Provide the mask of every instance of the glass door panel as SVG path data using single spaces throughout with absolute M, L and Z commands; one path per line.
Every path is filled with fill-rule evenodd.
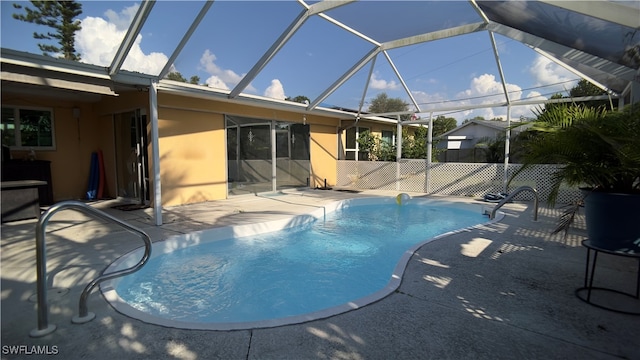
M 239 195 L 270 191 L 272 187 L 271 164 L 271 125 L 270 121 L 232 116 L 227 116 L 226 124 L 227 128 L 228 195 Z
M 128 199 L 135 199 L 138 203 L 143 204 L 147 203 L 149 199 L 148 159 L 147 152 L 148 139 L 147 135 L 146 116 L 141 114 L 139 110 L 114 115 L 115 141 L 117 184 L 116 196 Z
M 309 141 L 309 125 L 280 122 L 276 124 L 276 154 L 277 158 L 276 177 L 276 188 L 279 190 L 298 187 L 305 187 L 309 186 L 310 168 Z
M 235 195 L 266 192 L 295 187 L 307 187 L 310 175 L 309 138 L 309 125 L 254 119 L 232 116 L 226 116 L 227 144 L 228 178 L 228 195 Z M 274 175 L 273 161 L 276 163 Z

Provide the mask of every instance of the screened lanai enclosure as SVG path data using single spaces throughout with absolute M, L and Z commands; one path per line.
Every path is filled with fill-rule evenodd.
M 195 94 L 204 89 L 229 99 L 261 102 L 258 98 L 281 100 L 304 96 L 307 100 L 306 111 L 353 109 L 352 118 L 367 112 L 371 99 L 381 91 L 408 104 L 407 113 L 423 118 L 432 111 L 437 115 L 453 113 L 464 121 L 464 111 L 489 118 L 494 115 L 507 119 L 530 115 L 527 105 L 543 103 L 554 94 L 565 93 L 578 79 L 586 79 L 604 91 L 608 100 L 622 99 L 627 104 L 638 98 L 638 69 L 640 65 L 640 5 L 638 1 L 353 1 L 291 1 L 144 1 L 138 2 L 80 1 L 82 12 L 77 19 L 82 25 L 76 36 L 77 65 L 91 64 L 103 67 L 99 77 L 106 76 L 120 85 L 149 86 L 150 81 L 158 82 L 158 90 L 175 90 L 177 72 L 185 81 L 204 88 L 182 87 L 180 92 Z M 2 2 L 2 26 L 12 29 L 2 33 L 2 48 L 33 53 L 41 52 L 32 36 L 34 25 L 12 19 L 15 10 L 10 2 Z M 175 19 L 170 26 L 165 26 L 168 18 Z M 75 70 L 93 71 L 76 65 Z M 119 90 L 112 86 L 114 96 Z
M 423 159 L 404 159 L 399 155 L 389 164 L 368 161 L 356 143 L 357 128 L 374 128 L 385 141 L 400 145 L 402 130 L 425 125 L 431 131 L 438 116 L 454 118 L 458 126 L 473 118 L 503 122 L 508 130 L 513 123 L 533 118 L 533 110 L 550 102 L 604 101 L 613 109 L 640 101 L 640 1 L 366 1 L 289 1 L 79 1 L 83 11 L 76 17 L 81 26 L 75 34 L 76 61 L 61 59 L 57 53 L 42 54 L 33 33 L 47 30 L 12 17 L 17 11 L 9 0 L 1 2 L 3 129 L 19 129 L 20 123 L 3 114 L 41 110 L 53 116 L 57 149 L 34 149 L 57 164 L 76 150 L 59 150 L 75 141 L 86 153 L 92 151 L 79 133 L 113 115 L 115 101 L 134 98 L 138 101 L 120 105 L 119 114 L 146 108 L 148 158 L 137 161 L 149 167 L 140 183 L 147 187 L 137 192 L 147 194 L 159 220 L 163 196 L 177 203 L 211 200 L 238 194 L 275 191 L 293 187 L 316 186 L 327 177 L 331 186 L 388 188 L 430 192 L 474 193 L 481 190 L 466 180 L 501 187 L 515 166 L 509 162 L 510 131 L 505 130 L 504 163 L 483 165 L 432 163 L 430 155 Z M 376 110 L 371 104 L 382 94 L 406 104 L 402 111 Z M 569 91 L 583 79 L 600 91 L 598 95 L 575 96 Z M 113 141 L 101 137 L 115 130 L 105 127 L 90 136 L 97 145 L 111 148 Z M 15 141 L 9 145 L 15 152 L 29 150 Z M 63 182 L 68 171 L 58 169 L 54 174 Z M 54 105 L 34 99 L 55 97 Z M 201 143 L 208 144 L 190 152 L 183 150 Z M 53 112 L 56 103 L 65 105 Z

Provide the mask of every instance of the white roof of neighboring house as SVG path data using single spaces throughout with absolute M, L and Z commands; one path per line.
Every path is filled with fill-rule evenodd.
M 470 126 L 480 126 L 495 130 L 497 132 L 501 132 L 506 130 L 509 125 L 508 125 L 507 121 L 497 120 L 482 120 L 472 119 L 449 131 L 439 136 L 439 138 L 449 138 L 452 136 L 459 136 L 459 133 L 464 129 Z M 522 131 L 529 126 L 526 125 L 521 127 L 512 128 L 512 131 L 517 133 Z M 513 126 L 522 123 L 519 121 L 512 121 L 509 126 Z

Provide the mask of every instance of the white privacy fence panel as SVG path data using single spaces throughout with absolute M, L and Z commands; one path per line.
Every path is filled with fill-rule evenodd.
M 428 192 L 426 178 L 426 172 L 427 164 L 425 160 L 402 160 L 400 163 L 400 190 L 415 192 Z
M 357 161 L 339 160 L 337 170 L 338 178 L 336 186 L 353 189 L 369 189 L 392 190 L 447 195 L 464 196 L 482 198 L 485 194 L 503 192 L 505 177 L 504 164 L 472 163 L 432 163 L 427 176 L 427 162 L 423 160 L 403 160 L 399 162 Z M 557 165 L 539 165 L 526 170 L 513 179 L 508 192 L 520 186 L 529 185 L 537 190 L 541 201 L 546 202 L 551 190 L 552 173 L 557 169 Z M 569 203 L 578 198 L 580 194 L 578 189 L 562 186 L 557 199 L 557 203 Z M 533 195 L 528 192 L 522 192 L 516 196 L 514 200 L 533 200 Z M 509 164 L 507 178 L 519 168 L 520 164 Z
M 503 172 L 504 166 L 500 164 L 468 163 L 433 163 L 431 167 L 431 174 L 430 193 L 462 196 L 481 197 L 488 193 L 498 193 L 503 191 Z
M 360 161 L 338 161 L 338 180 L 336 185 L 340 187 L 346 187 L 356 189 L 369 189 L 392 190 L 396 190 L 396 162 Z

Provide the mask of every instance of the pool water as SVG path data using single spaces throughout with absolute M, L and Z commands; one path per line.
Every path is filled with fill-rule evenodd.
M 487 222 L 479 209 L 470 210 L 416 201 L 401 205 L 387 201 L 383 203 L 352 204 L 329 213 L 324 217 L 300 226 L 258 235 L 209 241 L 156 256 L 139 271 L 120 280 L 115 287 L 118 296 L 134 309 L 154 317 L 189 323 L 251 323 L 300 316 L 340 306 L 374 294 L 387 286 L 400 260 L 407 251 L 441 234 Z

